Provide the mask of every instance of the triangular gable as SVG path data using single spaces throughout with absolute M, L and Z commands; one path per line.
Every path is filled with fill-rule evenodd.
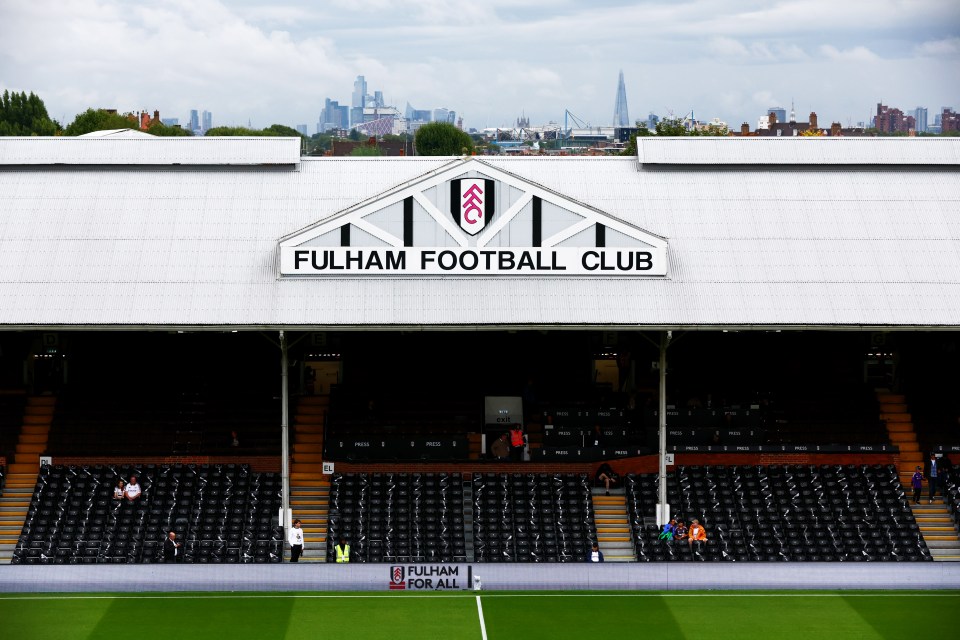
M 297 249 L 335 246 L 330 240 L 340 238 L 339 248 L 353 250 L 352 257 L 361 250 L 386 247 L 408 252 L 448 247 L 470 254 L 484 254 L 489 268 L 491 249 L 531 250 L 538 261 L 548 255 L 558 265 L 559 256 L 572 259 L 574 249 L 598 249 L 592 253 L 602 258 L 605 271 L 607 254 L 614 263 L 614 253 L 621 253 L 620 267 L 642 263 L 648 272 L 629 275 L 666 275 L 666 239 L 625 222 L 595 208 L 471 156 L 453 161 L 437 169 L 339 212 L 332 216 L 280 239 L 281 275 L 309 275 L 289 266 L 291 252 Z M 386 259 L 400 254 L 375 254 L 368 252 L 366 258 Z M 617 243 L 606 245 L 604 239 L 607 235 Z M 334 267 L 345 275 L 356 271 Z M 529 264 L 524 253 L 517 253 L 518 258 Z M 576 275 L 559 265 L 557 271 L 568 271 L 565 275 Z M 305 254 L 299 250 L 298 266 Z M 455 270 L 449 275 L 463 275 L 462 271 Z M 651 260 L 657 263 L 655 268 L 648 265 Z

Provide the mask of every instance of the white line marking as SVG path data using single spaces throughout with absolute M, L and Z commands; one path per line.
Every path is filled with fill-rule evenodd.
M 469 597 L 470 593 L 460 594 L 398 594 L 394 595 L 378 594 L 203 594 L 191 595 L 148 595 L 60 595 L 8 596 L 0 593 L 0 601 L 9 600 L 41 600 L 156 599 L 160 600 L 197 599 L 359 599 L 396 598 L 410 599 L 415 598 L 462 598 Z M 620 593 L 598 594 L 578 593 L 562 594 L 552 593 L 532 594 L 487 592 L 484 597 L 491 598 L 517 598 L 521 597 L 542 598 L 631 598 L 664 597 L 676 598 L 689 597 L 695 598 L 712 597 L 751 598 L 785 598 L 808 597 L 820 598 L 843 597 L 866 597 L 870 598 L 883 597 L 960 597 L 960 593 L 942 593 L 932 590 L 906 593 L 785 593 L 771 594 L 755 593 L 751 594 L 741 593 Z
M 479 616 L 480 628 L 481 632 L 482 640 L 487 640 L 487 633 L 486 633 L 484 617 L 481 603 L 481 599 L 478 594 L 476 597 L 476 602 Z

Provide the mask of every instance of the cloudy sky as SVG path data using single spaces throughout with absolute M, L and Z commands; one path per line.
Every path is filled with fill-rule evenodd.
M 960 107 L 960 0 L 473 0 L 280 0 L 270 3 L 259 0 L 0 0 L 0 89 L 34 91 L 44 99 L 52 116 L 66 123 L 87 107 L 160 110 L 163 117 L 187 119 L 190 108 L 212 110 L 215 124 L 308 124 L 312 134 L 326 96 L 348 104 L 355 76 L 364 74 L 370 91 L 382 90 L 388 103 L 419 108 L 449 107 L 462 115 L 468 128 L 509 124 L 524 111 L 535 124 L 563 120 L 565 108 L 593 125 L 611 124 L 618 71 L 624 70 L 631 118 L 644 118 L 648 112 L 683 115 L 694 109 L 698 119 L 718 117 L 735 126 L 746 120 L 753 125 L 769 106 L 795 104 L 799 121 L 814 109 L 823 123 L 865 121 L 879 101 L 905 109 L 928 106 L 931 116 L 943 106 Z

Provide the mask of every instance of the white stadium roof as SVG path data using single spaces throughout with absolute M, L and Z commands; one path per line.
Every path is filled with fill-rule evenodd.
M 638 158 L 301 158 L 296 138 L 106 138 L 0 138 L 0 328 L 307 328 L 370 327 L 435 328 L 501 327 L 802 328 L 960 328 L 960 139 L 737 140 L 641 139 Z M 278 275 L 279 241 L 377 197 L 419 185 L 426 174 L 458 169 L 514 176 L 519 182 L 609 217 L 611 222 L 666 240 L 666 277 L 384 276 L 289 278 Z

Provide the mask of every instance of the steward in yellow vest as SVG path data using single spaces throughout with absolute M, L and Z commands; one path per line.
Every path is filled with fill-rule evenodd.
M 341 537 L 337 546 L 335 546 L 336 558 L 336 563 L 350 563 L 350 545 L 345 543 L 345 539 Z

